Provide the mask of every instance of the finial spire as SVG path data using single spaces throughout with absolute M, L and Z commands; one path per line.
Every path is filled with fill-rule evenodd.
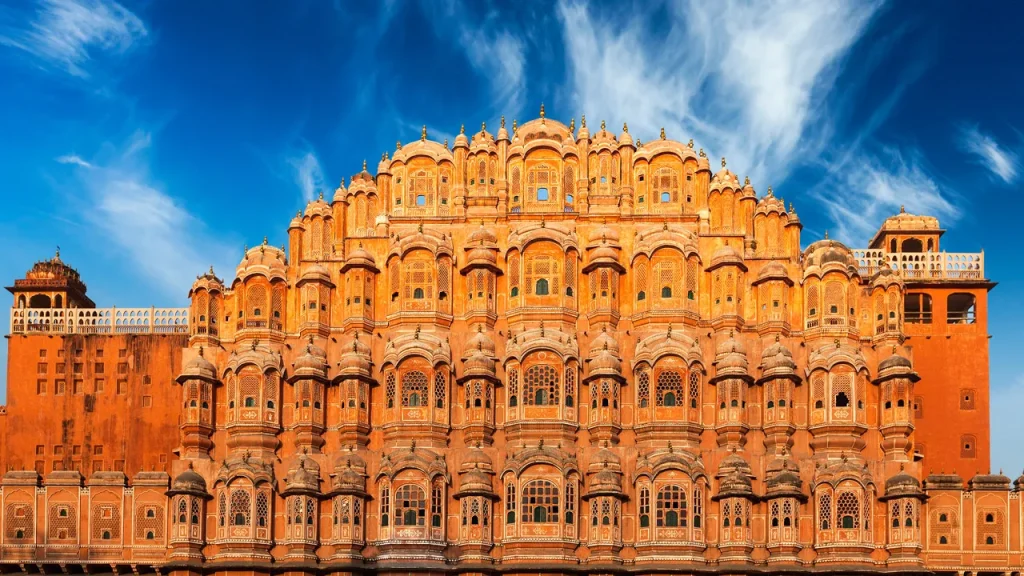
M 501 115 L 500 120 L 500 128 L 505 128 L 505 119 L 504 115 Z
M 624 121 L 623 127 L 623 131 L 624 133 L 628 133 L 628 124 L 625 122 Z
M 427 129 L 426 125 L 423 125 L 421 129 L 421 141 L 425 141 L 427 137 Z
M 585 128 L 586 126 L 586 119 L 585 114 L 582 114 L 581 117 L 581 128 Z
M 60 246 L 58 245 L 57 244 L 55 254 L 55 258 L 59 260 L 60 258 Z
M 767 196 L 771 198 L 771 197 L 775 197 L 773 195 L 773 190 L 771 186 L 769 186 L 767 190 Z
M 744 186 L 749 186 L 750 184 L 750 180 L 749 176 L 746 176 L 744 182 Z
M 323 199 L 323 192 L 324 191 L 320 190 L 318 196 L 318 200 L 322 201 Z
M 544 119 L 545 117 L 545 107 L 543 103 L 542 102 L 540 106 L 540 110 L 539 114 L 541 119 Z
M 402 146 L 401 142 L 400 141 L 396 141 L 396 151 L 399 150 L 401 150 Z
M 825 230 L 824 235 L 824 239 L 828 239 L 829 237 L 828 230 Z
M 601 131 L 605 131 L 606 129 L 606 124 L 605 120 L 602 120 L 601 123 L 600 127 Z
M 700 148 L 699 152 L 699 156 L 702 158 L 706 158 L 706 154 L 703 149 L 704 148 Z
M 572 118 L 570 122 L 569 129 L 570 133 L 574 133 L 575 131 L 575 118 Z
M 688 148 L 692 149 L 694 146 L 694 140 L 691 138 L 690 138 L 687 145 L 688 147 Z
M 444 143 L 445 144 L 443 144 L 446 149 L 450 148 L 449 147 L 448 139 L 446 138 L 445 137 Z
M 364 158 L 362 164 L 362 169 L 365 173 L 367 170 L 367 162 Z
M 660 139 L 662 140 L 666 140 L 666 132 L 664 127 L 663 126 L 660 130 Z
M 900 207 L 900 213 L 902 214 L 906 213 L 904 204 L 903 206 L 902 204 Z
M 724 156 L 721 159 L 721 164 L 723 168 L 725 168 L 727 164 L 726 159 Z
M 463 123 L 460 127 L 460 134 L 465 134 L 465 127 Z

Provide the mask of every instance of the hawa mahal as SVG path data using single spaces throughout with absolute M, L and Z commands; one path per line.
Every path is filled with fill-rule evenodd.
M 287 245 L 248 247 L 232 275 L 200 274 L 181 309 L 96 308 L 78 272 L 57 257 L 37 263 L 12 285 L 7 403 L 0 417 L 0 572 L 138 574 L 731 574 L 827 572 L 1019 576 L 1024 555 L 1024 476 L 1015 480 L 989 470 L 988 281 L 981 253 L 944 253 L 938 220 L 903 212 L 886 219 L 866 248 L 850 248 L 826 237 L 803 246 L 796 210 L 696 149 L 665 136 L 643 143 L 629 135 L 546 119 L 542 107 L 539 119 L 458 136 L 452 146 L 423 137 L 383 155 L 374 175 L 366 167 L 290 220 Z

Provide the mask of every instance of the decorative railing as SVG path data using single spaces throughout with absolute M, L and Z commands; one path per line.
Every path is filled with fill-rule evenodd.
M 85 334 L 188 334 L 188 308 L 13 308 L 11 312 L 10 333 Z
M 984 253 L 948 253 L 944 252 L 892 253 L 881 250 L 854 249 L 853 253 L 858 263 L 859 273 L 863 276 L 871 276 L 881 269 L 883 262 L 887 262 L 892 270 L 905 279 L 984 280 Z

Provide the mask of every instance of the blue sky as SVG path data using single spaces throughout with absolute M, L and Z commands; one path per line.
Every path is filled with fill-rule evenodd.
M 532 119 L 543 101 L 549 117 L 566 120 L 583 114 L 649 141 L 664 127 L 675 140 L 693 139 L 713 157 L 727 156 L 731 168 L 797 205 L 807 243 L 825 233 L 862 247 L 880 222 L 900 207 L 937 216 L 947 229 L 946 251 L 985 251 L 986 273 L 1000 285 L 991 293 L 993 466 L 1016 474 L 1024 461 L 1014 442 L 1024 436 L 1024 370 L 1014 360 L 1024 313 L 1018 237 L 1024 164 L 1024 79 L 1017 73 L 1024 48 L 1017 26 L 1024 14 L 1021 3 L 837 1 L 584 3 L 574 0 L 503 3 L 482 1 L 246 2 L 67 0 L 0 1 L 0 231 L 0 278 L 13 279 L 60 244 L 64 258 L 79 268 L 98 306 L 184 306 L 191 279 L 212 265 L 229 276 L 245 244 L 285 242 L 287 222 L 306 201 L 394 149 L 395 141 L 417 139 L 424 123 L 437 140 L 500 118 Z

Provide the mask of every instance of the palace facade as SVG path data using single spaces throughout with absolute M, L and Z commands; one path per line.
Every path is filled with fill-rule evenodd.
M 722 163 L 714 169 L 703 151 L 665 137 L 642 143 L 630 136 L 544 118 L 456 137 L 453 147 L 423 137 L 383 156 L 373 175 L 366 168 L 290 221 L 287 245 L 247 247 L 231 279 L 210 271 L 197 277 L 183 309 L 96 308 L 77 272 L 58 257 L 37 263 L 12 286 L 7 409 L 0 417 L 0 572 L 228 573 L 727 573 L 824 571 L 1019 575 L 1024 547 L 1024 481 L 989 471 L 987 292 L 982 254 L 941 252 L 942 231 L 936 218 L 900 213 L 886 220 L 867 247 L 855 250 L 827 238 L 802 246 L 800 218 L 769 188 L 762 195 Z

